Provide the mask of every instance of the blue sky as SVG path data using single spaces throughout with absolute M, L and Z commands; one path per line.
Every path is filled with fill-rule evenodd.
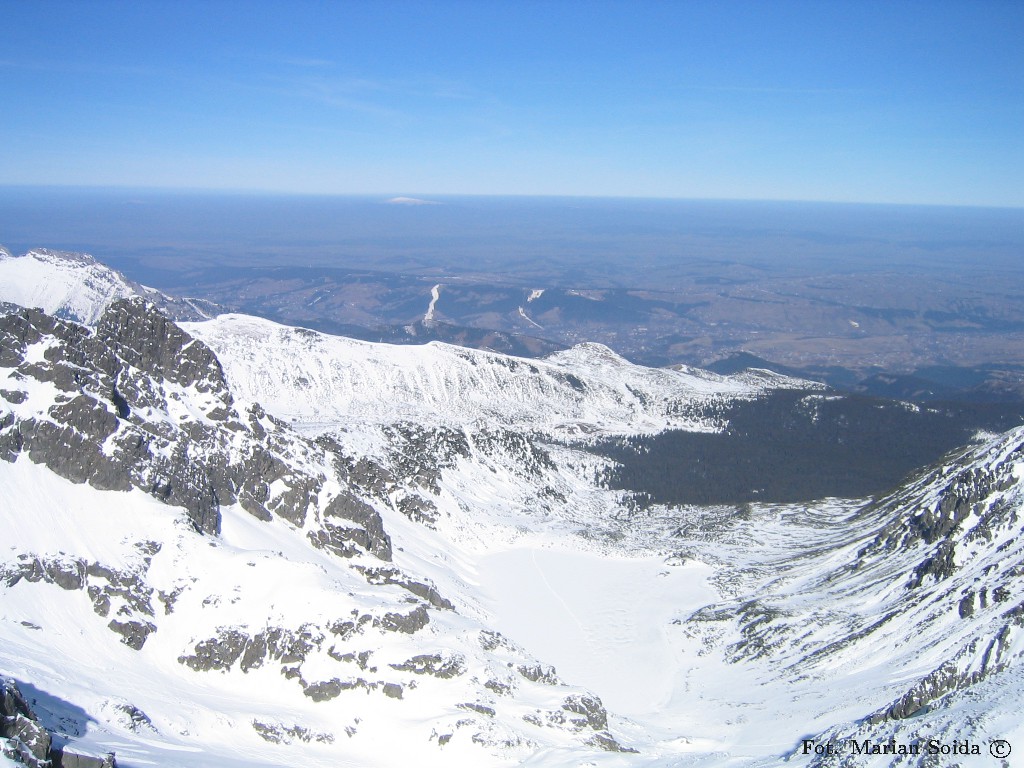
M 1024 3 L 1014 1 L 859 2 L 487 2 L 61 2 L 1 0 L 4 33 L 0 59 L 0 184 L 116 185 L 357 194 L 514 194 L 818 200 L 1024 206 Z

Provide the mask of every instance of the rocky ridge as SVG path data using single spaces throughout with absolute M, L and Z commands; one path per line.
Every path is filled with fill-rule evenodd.
M 221 506 L 236 503 L 263 520 L 278 516 L 301 528 L 315 517 L 310 537 L 339 551 L 365 550 L 389 560 L 391 547 L 373 511 L 328 479 L 333 459 L 320 447 L 303 440 L 254 404 L 238 410 L 214 355 L 147 302 L 138 298 L 115 301 L 101 318 L 95 331 L 29 309 L 0 318 L 0 366 L 8 370 L 1 396 L 9 403 L 0 428 L 0 452 L 10 462 L 21 452 L 72 482 L 87 482 L 97 489 L 123 491 L 136 487 L 169 504 L 184 507 L 197 530 L 213 535 L 219 531 Z M 294 461 L 301 458 L 314 472 L 298 470 Z

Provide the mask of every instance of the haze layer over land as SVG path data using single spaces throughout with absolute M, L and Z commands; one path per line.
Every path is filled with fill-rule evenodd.
M 92 253 L 142 283 L 277 320 L 377 341 L 423 342 L 432 338 L 521 354 L 541 354 L 582 341 L 602 341 L 630 359 L 649 364 L 710 364 L 741 352 L 772 364 L 877 394 L 933 399 L 964 391 L 985 400 L 1019 396 L 1024 355 L 1024 214 L 1021 210 L 793 203 L 555 198 L 424 197 L 426 205 L 394 204 L 394 198 L 188 194 L 146 190 L 0 189 L 0 229 L 13 253 L 42 245 Z

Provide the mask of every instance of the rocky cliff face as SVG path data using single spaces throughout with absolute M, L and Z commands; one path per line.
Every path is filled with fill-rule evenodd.
M 8 370 L 1 396 L 9 403 L 0 428 L 0 457 L 11 462 L 22 452 L 66 479 L 104 490 L 124 491 L 136 487 L 168 504 L 185 508 L 197 530 L 213 535 L 219 531 L 221 506 L 236 503 L 260 519 L 279 517 L 302 529 L 310 522 L 311 538 L 338 551 L 369 551 L 387 561 L 391 549 L 378 515 L 347 492 L 328 483 L 334 459 L 322 447 L 306 442 L 253 403 L 239 410 L 228 388 L 218 360 L 204 344 L 190 337 L 152 305 L 136 298 L 115 301 L 100 319 L 96 331 L 28 309 L 0 318 L 0 366 Z
M 80 754 L 63 746 L 55 744 L 50 733 L 41 723 L 16 682 L 8 678 L 0 678 L 0 755 L 16 764 L 32 768 L 118 768 L 114 753 L 98 756 Z

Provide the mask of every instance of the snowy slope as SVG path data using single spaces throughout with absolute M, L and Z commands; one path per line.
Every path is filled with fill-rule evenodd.
M 213 320 L 183 326 L 220 355 L 233 389 L 246 398 L 257 401 L 276 415 L 311 427 L 405 421 L 436 426 L 492 423 L 507 428 L 567 437 L 652 432 L 673 427 L 705 431 L 719 428 L 714 406 L 734 398 L 749 398 L 774 386 L 814 387 L 809 382 L 746 380 L 633 365 L 600 344 L 583 344 L 544 360 L 527 360 L 485 351 L 460 348 L 436 342 L 420 346 L 397 346 L 363 342 L 280 325 L 264 319 L 241 315 L 223 315 Z
M 38 307 L 47 313 L 69 318 L 88 325 L 94 325 L 110 301 L 135 295 L 136 291 L 121 275 L 84 254 L 74 254 L 38 248 L 17 258 L 5 250 L 0 252 L 0 300 L 27 307 Z
M 716 553 L 715 578 L 725 598 L 685 618 L 675 631 L 676 642 L 694 668 L 687 675 L 687 689 L 705 699 L 706 730 L 732 742 L 732 754 L 754 760 L 766 751 L 788 754 L 802 765 L 891 765 L 892 756 L 856 759 L 849 742 L 941 743 L 968 740 L 982 749 L 982 757 L 967 756 L 961 765 L 990 764 L 989 742 L 1024 736 L 1019 721 L 1006 716 L 1022 707 L 1020 675 L 1024 651 L 1024 624 L 1020 602 L 1024 563 L 1021 511 L 1024 507 L 1024 428 L 1019 428 L 952 457 L 884 499 L 866 505 L 834 502 L 807 507 L 753 507 L 746 519 L 731 522 L 680 545 Z M 837 755 L 803 755 L 802 738 L 836 747 Z M 740 708 L 753 713 L 741 728 L 722 729 L 721 721 Z M 933 757 L 923 753 L 906 765 L 928 764 Z M 766 766 L 778 764 L 769 756 L 756 764 Z M 722 684 L 739 695 L 721 696 Z
M 139 493 L 102 492 L 54 478 L 44 469 L 24 459 L 0 466 L 7 502 L 34 514 L 18 517 L 9 533 L 19 546 L 0 565 L 6 581 L 0 627 L 0 668 L 57 699 L 41 706 L 52 717 L 79 708 L 60 732 L 81 751 L 116 751 L 121 765 L 318 765 L 389 766 L 415 759 L 420 765 L 514 765 L 532 736 L 552 747 L 574 743 L 570 733 L 528 724 L 522 714 L 559 712 L 567 697 L 587 695 L 581 690 L 530 679 L 514 667 L 531 668 L 537 662 L 452 611 L 429 611 L 429 623 L 413 632 L 390 630 L 388 622 L 414 612 L 400 586 L 372 586 L 345 562 L 313 549 L 283 523 L 263 523 L 238 508 L 224 510 L 224 531 L 213 543 L 195 534 L 183 517 Z M 98 616 L 93 591 L 129 583 L 129 575 L 144 581 L 144 588 L 127 600 L 147 598 L 155 630 L 140 650 L 119 643 L 106 624 L 126 595 L 117 589 L 108 615 Z M 254 637 L 283 627 L 291 644 L 281 657 L 246 652 L 240 661 L 202 657 L 202 643 L 232 633 Z M 48 569 L 35 584 L 29 574 L 11 584 L 29 557 Z M 483 687 L 485 681 L 515 690 L 514 699 Z M 490 740 L 494 757 L 478 746 Z M 69 575 L 58 584 L 50 574 Z M 451 734 L 441 749 L 437 737 Z M 451 666 L 448 673 L 431 653 Z M 591 751 L 577 741 L 574 750 Z
M 86 254 L 40 249 L 33 250 L 17 257 L 0 247 L 0 301 L 24 307 L 37 307 L 47 313 L 92 326 L 96 324 L 106 307 L 116 299 L 141 296 L 159 305 L 176 319 L 200 319 L 210 317 L 216 309 L 207 302 L 171 298 L 155 290 L 130 281 L 121 274 Z

